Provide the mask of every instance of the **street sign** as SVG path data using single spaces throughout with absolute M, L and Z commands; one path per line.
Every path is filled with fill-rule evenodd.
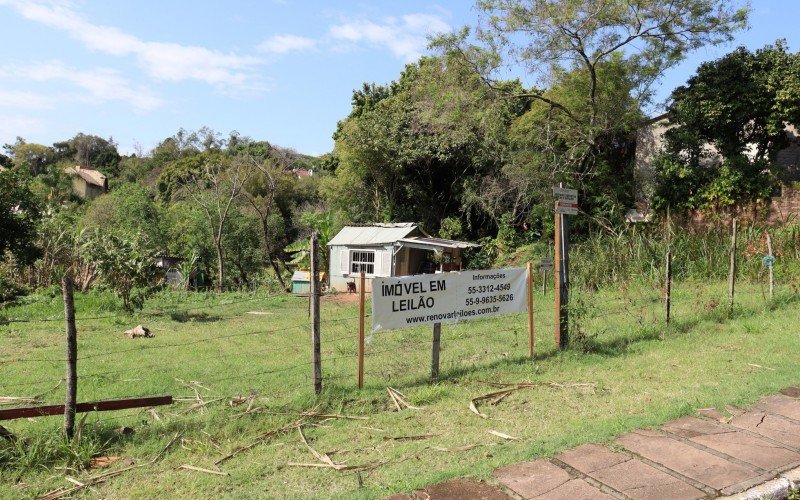
M 556 213 L 561 214 L 574 215 L 578 215 L 578 193 L 576 189 L 553 187 L 553 193 L 558 199 L 556 203 Z
M 553 192 L 554 196 L 558 197 L 558 200 L 562 202 L 573 203 L 577 204 L 578 200 L 578 192 L 576 189 L 553 187 Z
M 566 202 L 559 200 L 556 204 L 556 213 L 561 214 L 574 215 L 578 215 L 578 204 L 574 203 Z
M 539 264 L 539 268 L 542 270 L 550 270 L 554 269 L 554 263 L 552 258 L 542 258 Z

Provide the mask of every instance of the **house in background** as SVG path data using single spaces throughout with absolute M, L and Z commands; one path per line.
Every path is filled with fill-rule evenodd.
M 106 176 L 97 170 L 86 167 L 77 166 L 65 168 L 65 172 L 72 178 L 72 186 L 74 194 L 84 200 L 93 200 L 108 190 L 108 182 Z
M 315 174 L 314 173 L 313 169 L 295 168 L 292 169 L 292 174 L 296 176 L 299 180 L 300 179 L 311 177 Z
M 439 272 L 458 271 L 462 269 L 463 249 L 480 246 L 473 243 L 429 237 L 414 223 L 388 223 L 386 224 L 356 225 L 346 226 L 329 242 L 329 287 L 340 292 L 348 290 L 348 283 L 357 283 L 361 271 L 365 273 L 367 279 L 366 290 L 371 290 L 371 278 L 378 277 L 401 276 Z
M 726 213 L 723 218 L 735 216 L 753 221 L 759 221 L 771 224 L 786 223 L 800 214 L 800 141 L 800 132 L 790 124 L 785 130 L 789 145 L 776 153 L 775 163 L 781 167 L 780 190 L 762 204 L 753 203 L 746 206 L 739 206 Z M 634 170 L 635 198 L 638 206 L 629 211 L 626 217 L 629 222 L 639 222 L 648 220 L 653 215 L 648 212 L 649 203 L 653 195 L 656 179 L 654 163 L 665 144 L 665 133 L 671 126 L 665 113 L 647 121 L 637 132 Z M 723 160 L 711 144 L 705 146 L 707 157 L 702 160 L 701 166 L 717 163 Z M 691 222 L 697 226 L 703 226 L 707 221 L 705 215 L 699 211 L 691 214 Z

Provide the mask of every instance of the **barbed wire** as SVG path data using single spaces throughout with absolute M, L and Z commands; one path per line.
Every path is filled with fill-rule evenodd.
M 210 308 L 222 307 L 244 303 L 271 299 L 277 297 L 287 297 L 283 294 L 274 294 L 261 297 L 253 297 L 245 299 L 220 303 L 210 304 L 188 308 L 160 309 L 155 309 L 147 311 L 142 311 L 132 314 L 120 313 L 89 317 L 80 317 L 76 316 L 76 322 L 93 320 L 108 319 L 122 317 L 131 318 L 136 315 L 157 316 L 176 313 L 193 311 Z M 22 318 L 1 318 L 3 323 L 32 323 L 65 321 L 64 317 L 62 313 L 58 318 L 38 318 L 34 319 Z

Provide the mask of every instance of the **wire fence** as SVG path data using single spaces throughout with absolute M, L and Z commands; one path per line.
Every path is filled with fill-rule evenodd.
M 174 417 L 192 415 L 218 405 L 251 407 L 256 400 L 275 408 L 302 409 L 314 401 L 311 330 L 307 298 L 263 295 L 197 306 L 152 309 L 137 316 L 137 321 L 152 321 L 155 338 L 130 339 L 122 335 L 115 320 L 132 318 L 119 314 L 78 317 L 78 401 L 84 401 L 164 395 L 174 395 L 177 405 L 167 410 L 129 410 L 96 418 L 97 422 L 114 422 L 126 418 L 163 418 L 164 411 Z M 57 317 L 6 319 L 0 339 L 0 403 L 8 405 L 58 403 L 63 401 L 65 359 L 62 328 Z M 583 350 L 602 349 L 615 339 L 653 328 L 666 332 L 664 282 L 657 278 L 608 289 L 575 288 L 570 289 L 569 328 L 572 343 Z M 528 313 L 518 313 L 442 325 L 439 379 L 455 378 L 511 362 L 528 362 Z M 365 387 L 400 387 L 429 383 L 431 376 L 432 327 L 428 325 L 369 333 L 371 318 L 368 306 L 365 352 Z M 323 386 L 329 391 L 357 391 L 358 305 L 351 295 L 326 297 L 322 302 L 321 343 Z M 771 300 L 762 283 L 738 284 L 734 309 L 729 308 L 726 285 L 718 283 L 680 283 L 673 284 L 671 303 L 673 323 L 705 317 L 718 318 L 747 310 L 763 310 L 797 298 L 796 289 L 781 285 Z M 557 353 L 554 338 L 556 322 L 552 285 L 545 294 L 534 285 L 535 363 Z M 179 321 L 181 315 L 204 310 L 211 314 Z

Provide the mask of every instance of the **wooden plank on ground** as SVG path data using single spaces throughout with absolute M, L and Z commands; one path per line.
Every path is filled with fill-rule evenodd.
M 156 397 L 135 398 L 115 400 L 108 400 L 92 402 L 80 403 L 76 405 L 76 413 L 96 411 L 108 411 L 165 405 L 169 405 L 173 403 L 172 396 L 160 396 Z M 44 416 L 63 415 L 66 406 L 62 404 L 60 405 L 53 405 L 16 408 L 0 410 L 0 421 L 22 418 L 27 418 Z

